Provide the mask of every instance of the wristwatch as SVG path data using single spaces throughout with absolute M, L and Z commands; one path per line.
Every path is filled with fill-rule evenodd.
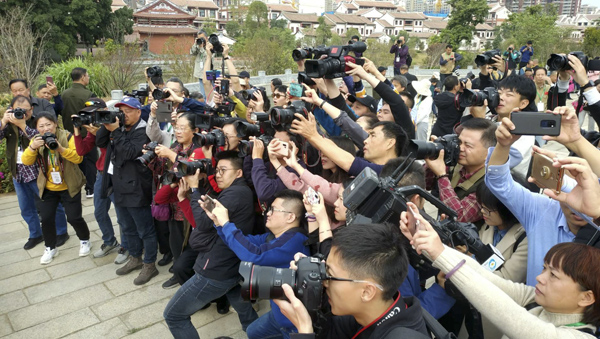
M 582 92 L 583 91 L 586 90 L 586 89 L 594 86 L 594 83 L 590 80 L 588 83 L 581 87 Z

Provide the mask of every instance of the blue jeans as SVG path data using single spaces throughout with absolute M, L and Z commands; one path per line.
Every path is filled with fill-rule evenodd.
M 22 217 L 28 225 L 30 235 L 28 236 L 31 238 L 37 238 L 42 236 L 41 226 L 39 217 L 35 202 L 39 197 L 39 191 L 37 185 L 37 179 L 27 183 L 20 183 L 13 179 L 13 183 L 15 188 Z M 64 209 L 61 203 L 59 204 L 57 210 L 55 220 L 57 235 L 63 235 L 67 233 L 67 222 Z
M 276 320 L 273 315 L 273 311 L 269 311 L 252 323 L 247 329 L 247 333 L 248 339 L 266 339 L 277 338 L 290 339 L 290 333 L 298 333 L 294 328 L 290 328 L 282 327 Z
M 203 96 L 205 99 L 205 100 L 207 99 L 206 96 L 204 87 L 203 82 L 203 80 L 201 79 L 199 79 L 200 88 L 200 92 Z
M 140 207 L 123 207 L 115 205 L 117 216 L 121 226 L 123 234 L 127 241 L 127 244 L 130 255 L 134 257 L 140 257 L 144 253 L 143 263 L 155 263 L 157 255 L 157 239 L 150 206 Z
M 258 318 L 250 302 L 243 301 L 241 297 L 241 290 L 238 277 L 225 280 L 217 280 L 209 279 L 196 273 L 193 277 L 184 283 L 178 290 L 169 302 L 166 307 L 163 315 L 172 334 L 177 339 L 184 339 L 199 338 L 197 331 L 191 321 L 191 315 L 216 298 L 226 295 L 231 305 L 236 310 L 244 331 L 254 321 Z
M 101 191 L 103 176 L 102 172 L 98 171 L 94 187 L 94 215 L 97 221 L 102 234 L 102 239 L 104 244 L 109 245 L 113 244 L 116 239 L 114 235 L 114 228 L 110 217 L 108 213 L 112 202 L 114 202 L 114 194 L 112 194 L 107 198 L 101 198 Z M 126 249 L 128 249 L 127 244 L 126 237 L 124 236 L 122 226 L 117 218 L 117 222 L 121 230 L 121 246 Z

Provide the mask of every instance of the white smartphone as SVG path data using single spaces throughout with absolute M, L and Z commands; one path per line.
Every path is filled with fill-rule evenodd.
M 307 190 L 307 198 L 308 202 L 312 205 L 318 205 L 320 202 L 320 200 L 317 192 L 311 187 L 310 186 Z

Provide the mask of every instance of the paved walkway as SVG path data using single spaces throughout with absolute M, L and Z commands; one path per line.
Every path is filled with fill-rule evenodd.
M 0 337 L 7 338 L 148 338 L 159 339 L 172 337 L 163 319 L 163 310 L 176 289 L 163 290 L 161 284 L 171 276 L 168 272 L 169 266 L 158 267 L 160 274 L 144 286 L 134 286 L 133 281 L 137 273 L 119 277 L 114 272 L 119 266 L 113 263 L 116 253 L 112 253 L 103 258 L 78 257 L 79 243 L 73 229 L 69 226 L 70 239 L 59 249 L 60 253 L 51 264 L 42 266 L 39 262 L 44 248 L 42 243 L 28 252 L 22 248 L 28 237 L 27 224 L 22 220 L 15 193 L 0 195 Z M 228 315 L 219 315 L 214 304 L 209 309 L 197 312 L 192 318 L 201 338 L 214 338 L 227 335 L 237 339 L 247 338 L 232 307 Z M 93 252 L 101 246 L 101 234 L 93 215 L 93 201 L 83 198 L 83 214 L 90 228 Z M 261 315 L 268 309 L 268 302 L 264 301 L 255 306 L 262 309 Z M 109 213 L 116 224 L 115 213 L 113 208 Z

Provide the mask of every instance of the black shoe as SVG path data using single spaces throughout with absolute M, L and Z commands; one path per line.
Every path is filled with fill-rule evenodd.
M 179 286 L 179 284 L 176 279 L 175 276 L 172 276 L 172 277 L 163 283 L 162 286 L 163 289 L 169 289 L 174 288 Z
M 172 261 L 173 257 L 172 253 L 170 252 L 169 252 L 165 254 L 164 255 L 162 259 L 158 261 L 158 265 L 161 266 L 165 266 L 169 264 Z
M 89 199 L 93 198 L 94 194 L 94 190 L 92 189 L 88 189 L 84 190 L 86 191 L 86 198 Z
M 41 237 L 31 238 L 29 238 L 23 248 L 26 250 L 32 249 L 33 248 L 40 243 L 41 243 L 44 241 L 43 236 L 39 236 Z
M 169 269 L 169 273 L 174 273 L 173 264 Z
M 56 240 L 56 247 L 59 247 L 65 244 L 66 242 L 70 237 L 68 234 L 69 233 L 66 233 L 62 235 L 57 235 Z
M 220 314 L 225 314 L 229 313 L 229 309 L 230 305 L 228 300 L 226 297 L 222 298 L 224 297 L 217 299 L 216 303 L 217 305 L 217 312 Z

